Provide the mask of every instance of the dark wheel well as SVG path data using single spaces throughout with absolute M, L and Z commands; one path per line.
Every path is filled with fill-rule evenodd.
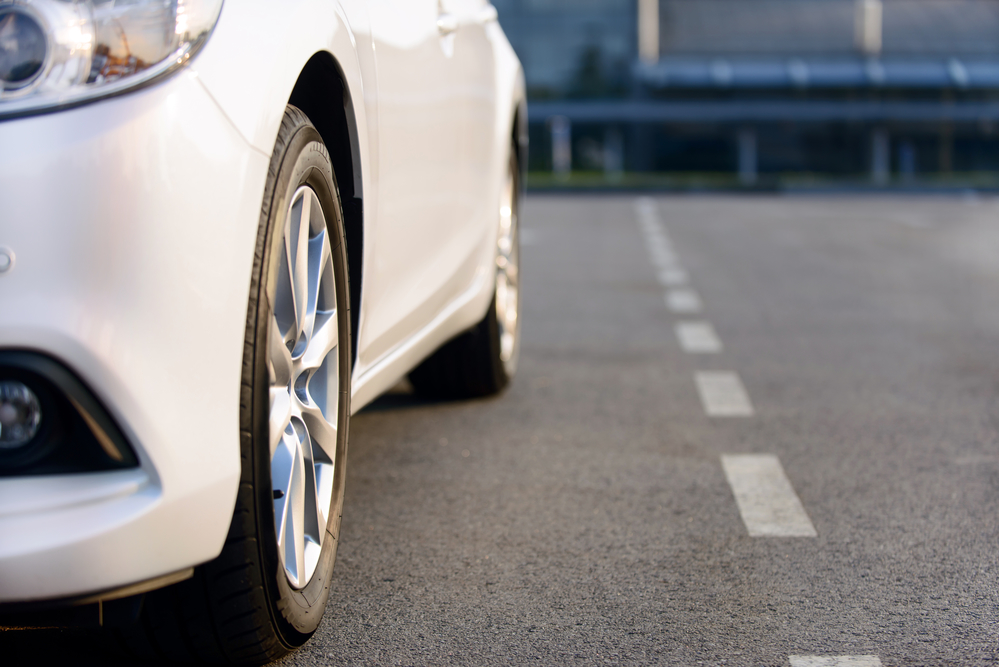
M 359 156 L 357 150 L 356 124 L 354 120 L 354 107 L 341 70 L 330 53 L 322 52 L 314 54 L 300 74 L 288 102 L 302 111 L 317 129 L 329 152 L 343 207 L 345 240 L 347 249 L 350 295 L 352 356 L 356 361 L 356 351 L 361 293 L 363 246 L 363 195 L 361 188 Z
M 511 138 L 514 151 L 518 162 L 520 174 L 519 186 L 522 191 L 525 186 L 527 173 L 529 138 L 528 137 L 527 112 L 526 104 L 522 102 L 518 107 L 514 114 L 514 118 L 511 130 Z

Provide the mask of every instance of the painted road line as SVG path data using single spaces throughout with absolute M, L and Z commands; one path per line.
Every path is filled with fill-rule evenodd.
M 667 307 L 673 312 L 682 314 L 697 313 L 701 311 L 703 307 L 702 301 L 699 296 L 693 289 L 670 289 L 667 293 L 665 298 Z
M 840 656 L 803 656 L 793 655 L 789 657 L 791 667 L 882 667 L 882 664 L 878 656 L 874 655 Z
M 657 227 L 655 228 L 642 230 L 651 249 L 652 248 L 657 248 L 663 251 L 672 252 L 673 248 L 672 242 L 661 228 Z
M 660 237 L 650 235 L 646 237 L 648 251 L 653 260 L 658 262 L 670 264 L 677 262 L 677 258 L 672 245 Z
M 706 415 L 710 417 L 732 417 L 751 416 L 755 413 L 743 384 L 736 373 L 713 371 L 696 372 L 695 381 Z
M 673 251 L 662 247 L 649 247 L 649 252 L 650 258 L 654 266 L 658 269 L 671 269 L 678 268 L 678 261 L 676 256 Z
M 644 236 L 657 235 L 661 235 L 663 231 L 659 223 L 652 218 L 646 217 L 637 217 L 638 223 L 641 232 Z
M 664 287 L 672 287 L 684 285 L 688 283 L 689 277 L 688 273 L 684 270 L 680 268 L 661 269 L 657 274 L 657 278 Z
M 751 537 L 816 537 L 817 534 L 798 497 L 794 491 L 777 457 L 771 454 L 753 454 L 749 455 L 722 455 L 721 461 L 727 479 L 735 497 L 741 517 Z
M 661 234 L 662 230 L 658 222 L 650 218 L 638 217 L 638 224 L 642 234 L 647 237 L 651 235 Z
M 655 216 L 656 210 L 655 200 L 650 197 L 638 197 L 634 203 L 635 212 L 640 216 Z
M 683 350 L 688 353 L 697 354 L 708 354 L 722 352 L 722 343 L 710 322 L 700 321 L 684 321 L 676 324 L 675 329 L 676 335 Z
M 663 231 L 661 225 L 655 212 L 641 207 L 636 207 L 636 218 L 640 227 L 644 233 L 649 234 Z
M 675 250 L 672 243 L 664 231 L 657 226 L 651 229 L 643 228 L 642 231 L 645 238 L 647 250 L 654 263 L 661 265 L 671 265 L 677 262 Z
M 657 278 L 664 287 L 673 287 L 687 284 L 689 277 L 678 261 L 677 254 L 666 230 L 659 220 L 655 201 L 647 196 L 635 200 L 634 209 L 637 222 L 644 238 L 651 262 L 657 271 Z

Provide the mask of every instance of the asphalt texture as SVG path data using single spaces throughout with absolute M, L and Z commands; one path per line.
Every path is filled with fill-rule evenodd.
M 400 388 L 352 418 L 346 499 L 334 586 L 325 620 L 312 641 L 279 665 L 458 665 L 539 664 L 789 665 L 790 656 L 874 656 L 887 665 L 993 665 L 999 663 L 999 199 L 983 197 L 794 196 L 676 196 L 655 198 L 660 219 L 705 308 L 697 316 L 671 314 L 636 218 L 634 196 L 529 196 L 522 213 L 523 335 L 519 373 L 509 390 L 493 400 L 426 402 Z M 720 463 L 722 454 L 776 454 L 818 536 L 814 537 L 750 537 Z M 742 379 L 755 410 L 749 418 L 706 417 L 693 379 L 696 371 L 733 371 Z M 724 345 L 718 354 L 687 354 L 677 342 L 673 326 L 684 318 L 710 321 Z

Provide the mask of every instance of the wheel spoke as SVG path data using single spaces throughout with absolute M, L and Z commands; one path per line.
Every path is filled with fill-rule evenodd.
M 317 235 L 308 241 L 308 272 L 307 276 L 308 284 L 307 300 L 305 306 L 302 331 L 307 341 L 312 338 L 317 312 L 322 306 L 318 303 L 325 271 L 324 270 L 332 262 L 325 229 L 322 229 Z
M 320 520 L 319 525 L 320 531 L 320 536 L 327 531 L 329 519 L 329 514 L 332 498 L 335 467 L 332 463 L 328 464 L 318 463 L 315 467 L 318 503 L 320 511 Z
M 286 386 L 290 384 L 293 371 L 293 363 L 290 351 L 280 331 L 280 326 L 276 318 L 272 317 L 268 339 L 269 364 L 270 380 L 272 385 Z
M 335 350 L 338 344 L 338 330 L 337 311 L 321 311 L 316 314 L 313 332 L 309 345 L 300 362 L 302 367 L 306 369 L 315 369 L 322 365 L 329 354 Z
M 312 404 L 302 407 L 302 418 L 308 428 L 312 442 L 314 461 L 331 464 L 335 459 L 337 436 L 337 426 L 326 420 L 318 406 Z
M 293 436 L 297 438 L 294 467 L 288 491 L 289 515 L 288 527 L 286 531 L 286 565 L 294 563 L 293 573 L 296 580 L 295 584 L 306 583 L 302 580 L 305 573 L 304 562 L 305 521 L 307 484 L 306 468 L 301 445 L 301 434 L 297 433 Z
M 315 512 L 315 538 L 318 543 L 326 529 L 330 502 L 331 501 L 337 431 L 335 425 L 328 423 L 316 405 L 310 405 L 302 408 L 302 418 L 310 434 L 310 459 L 312 463 L 312 473 L 311 477 L 315 494 L 314 508 Z
M 297 338 L 294 345 L 295 351 L 300 353 L 299 346 L 305 344 L 306 321 L 309 299 L 309 224 L 311 216 L 312 198 L 306 187 L 299 190 L 301 196 L 296 199 L 289 216 L 289 224 L 286 236 L 286 243 L 290 260 L 292 292 L 293 296 Z
M 283 387 L 271 387 L 270 392 L 269 431 L 269 442 L 272 456 L 281 442 L 290 423 L 292 404 L 291 397 L 287 389 Z
M 293 288 L 291 259 L 288 250 L 287 238 L 283 250 L 278 260 L 274 300 L 271 304 L 278 333 L 276 340 L 282 340 L 284 344 L 293 343 L 297 338 L 297 321 L 295 307 L 295 297 Z
M 271 461 L 271 476 L 274 493 L 274 505 L 275 527 L 279 551 L 284 556 L 294 552 L 295 546 L 294 510 L 293 512 L 294 498 L 292 491 L 297 467 L 298 449 L 293 430 L 289 427 L 290 434 L 284 433 L 273 453 Z
M 316 482 L 316 470 L 313 452 L 313 444 L 307 430 L 302 442 L 303 458 L 304 462 L 303 505 L 303 553 L 305 549 L 304 541 L 311 539 L 318 544 L 321 538 L 321 534 L 325 530 L 326 512 L 322 510 L 322 505 Z

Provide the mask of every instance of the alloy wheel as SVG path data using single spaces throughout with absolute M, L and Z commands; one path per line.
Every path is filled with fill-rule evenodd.
M 498 250 L 496 261 L 497 270 L 495 299 L 496 317 L 499 329 L 500 357 L 508 377 L 512 377 L 515 373 L 518 356 L 519 336 L 519 237 L 517 204 L 516 163 L 512 162 L 503 189 L 500 210 L 500 226 L 497 240 Z
M 291 586 L 303 589 L 315 573 L 327 531 L 334 482 L 339 392 L 338 357 L 338 318 L 333 261 L 325 217 L 315 192 L 306 185 L 296 191 L 287 212 L 271 316 L 268 347 L 270 465 L 276 535 L 280 560 Z

